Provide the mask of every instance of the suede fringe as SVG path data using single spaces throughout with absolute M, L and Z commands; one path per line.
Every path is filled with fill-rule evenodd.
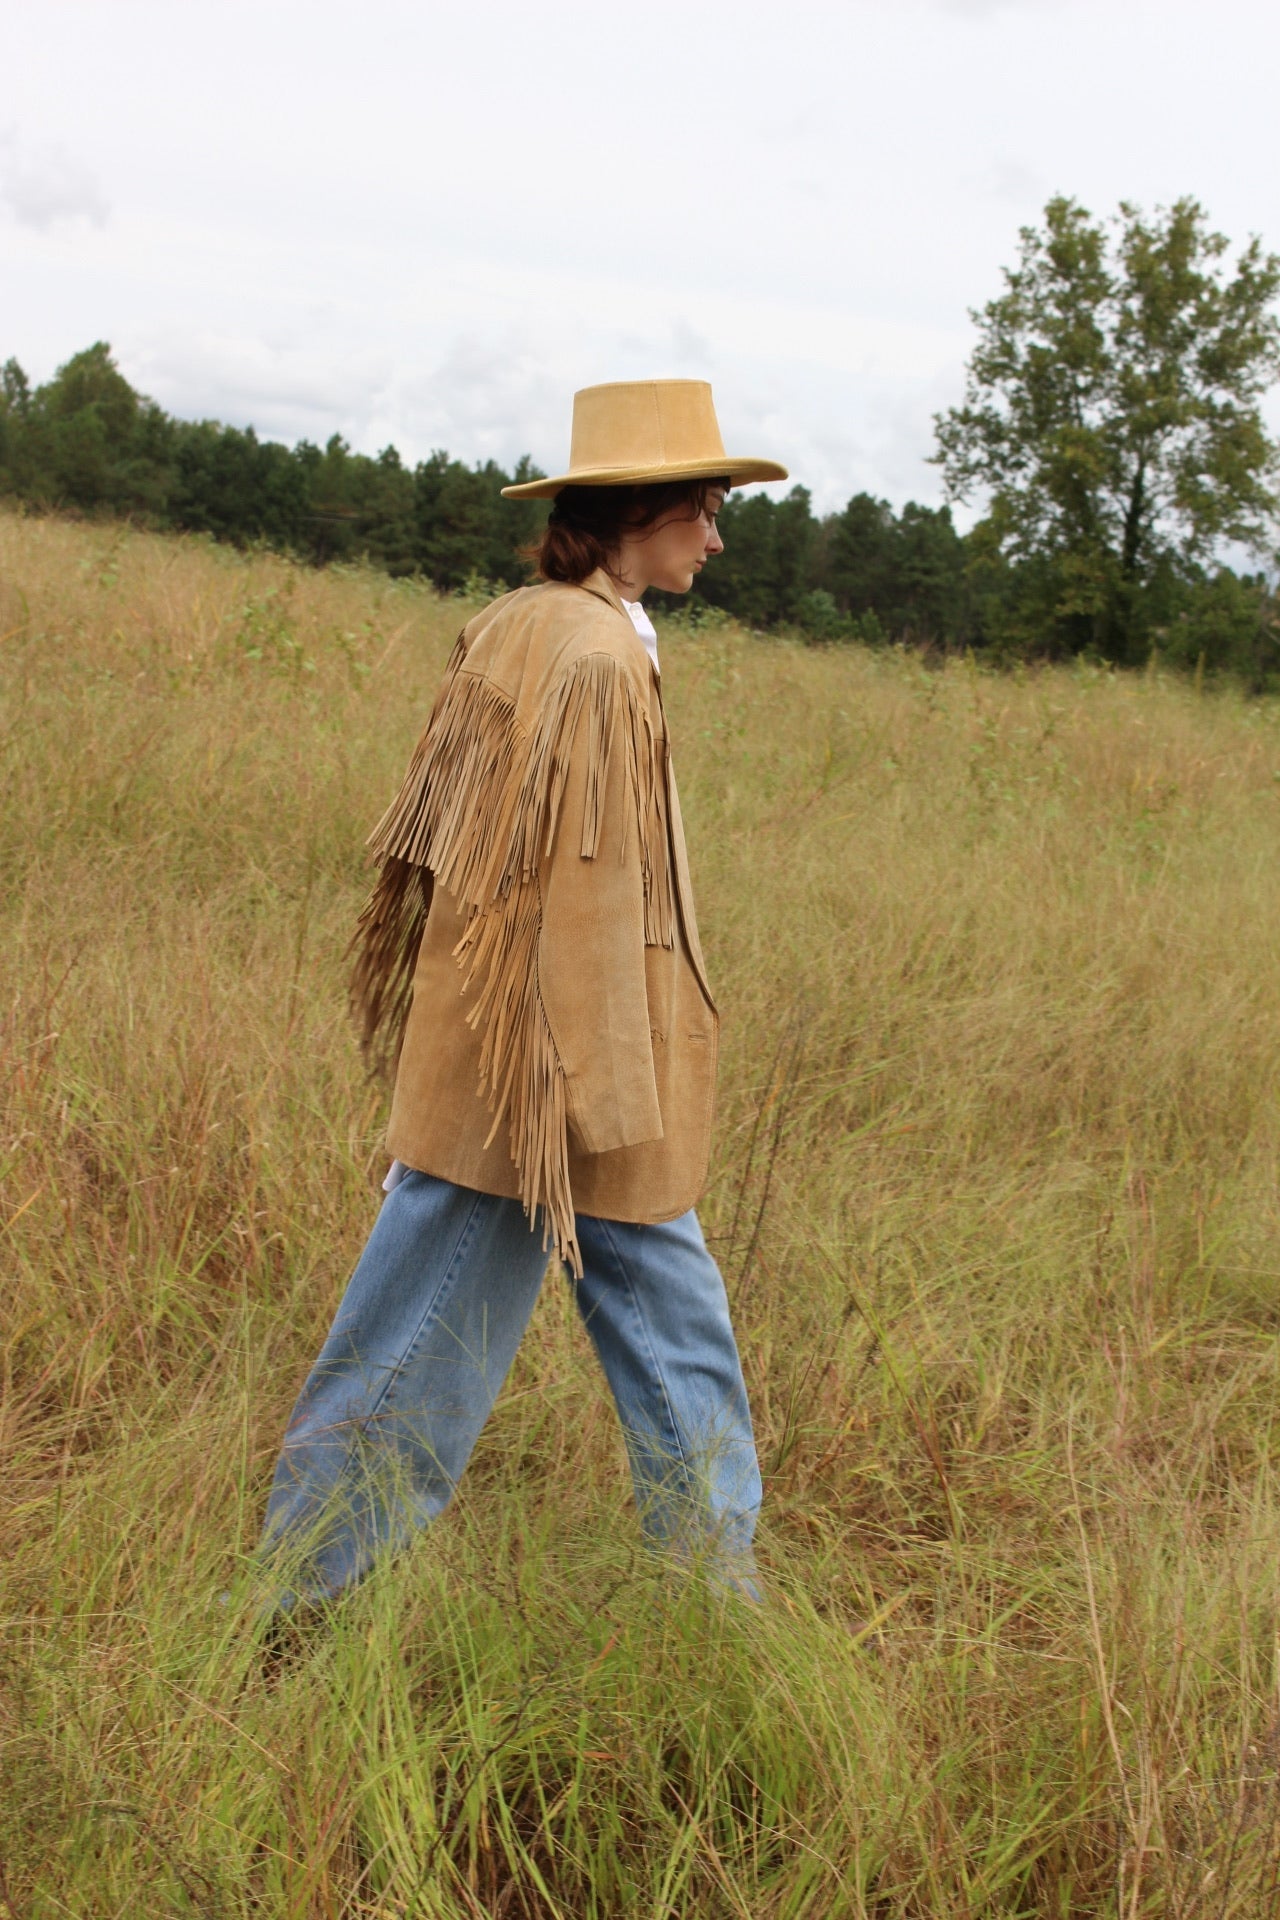
M 436 876 L 466 913 L 466 931 L 454 952 L 463 972 L 463 992 L 477 992 L 466 1018 L 482 1035 L 480 1091 L 493 1115 L 491 1141 L 505 1121 L 523 1205 L 532 1220 L 539 1207 L 545 1210 L 544 1241 L 581 1276 L 569 1177 L 567 1087 L 538 989 L 538 953 L 542 909 L 537 870 L 554 841 L 575 742 L 585 719 L 587 788 L 579 855 L 598 857 L 612 753 L 621 748 L 628 799 L 620 824 L 617 857 L 624 860 L 632 816 L 640 834 L 645 944 L 670 947 L 675 937 L 663 785 L 650 715 L 625 670 L 609 654 L 588 654 L 560 679 L 545 703 L 531 737 L 520 727 L 510 701 L 465 667 L 465 643 L 460 639 L 400 791 L 369 840 L 381 873 L 356 929 L 351 993 L 366 1059 L 383 1071 L 397 1059 L 412 996 L 413 977 Z

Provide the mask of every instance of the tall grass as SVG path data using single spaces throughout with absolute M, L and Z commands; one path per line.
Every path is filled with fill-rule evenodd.
M 0 1572 L 0 1912 L 34 1916 L 829 1916 L 1263 1916 L 1280 1903 L 1280 1508 L 1277 1451 L 1280 716 L 1273 706 L 1080 668 L 1017 678 L 668 626 L 662 660 L 705 939 L 725 1018 L 721 1124 L 703 1220 L 732 1292 L 768 1488 L 761 1547 L 771 1598 L 758 1613 L 673 1582 L 640 1551 L 613 1416 L 563 1287 L 553 1278 L 455 1509 L 397 1563 L 380 1570 L 274 1680 L 262 1671 L 248 1564 L 283 1419 L 377 1207 L 382 1099 L 362 1078 L 344 1013 L 342 953 L 367 880 L 361 842 L 400 774 L 466 607 L 370 573 L 317 574 L 195 543 L 0 516 L 0 671 L 3 675 L 3 1568 Z

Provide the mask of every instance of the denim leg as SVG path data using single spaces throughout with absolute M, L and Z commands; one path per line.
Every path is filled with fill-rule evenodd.
M 706 1552 L 728 1583 L 755 1599 L 751 1545 L 761 1497 L 761 1485 L 745 1388 L 720 1271 L 707 1249 L 694 1211 L 672 1222 L 636 1225 L 579 1215 L 577 1225 L 585 1273 L 575 1287 L 577 1302 L 610 1384 L 627 1444 L 642 1523 L 650 1538 L 684 1552 Z
M 400 1543 L 447 1505 L 513 1359 L 540 1290 L 548 1258 L 517 1201 L 473 1192 L 418 1172 L 407 1172 L 383 1204 L 323 1348 L 296 1402 L 276 1468 L 259 1552 L 295 1552 L 304 1568 L 293 1587 L 275 1596 L 280 1608 L 332 1596 L 366 1572 L 377 1551 Z

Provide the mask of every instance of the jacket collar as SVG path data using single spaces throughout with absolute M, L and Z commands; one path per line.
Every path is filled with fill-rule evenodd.
M 581 583 L 582 588 L 603 599 L 629 620 L 620 595 L 613 581 L 606 571 L 601 568 L 588 575 Z
M 661 679 L 660 671 L 640 636 L 636 631 L 632 620 L 611 577 L 602 569 L 597 569 L 580 583 L 581 587 L 603 599 L 621 615 L 644 652 L 646 662 L 656 682 L 660 685 Z

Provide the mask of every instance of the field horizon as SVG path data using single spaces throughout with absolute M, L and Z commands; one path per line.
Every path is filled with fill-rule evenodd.
M 0 685 L 3 750 L 3 1507 L 0 1511 L 0 1912 L 12 1916 L 372 1917 L 947 1920 L 1260 1920 L 1280 1907 L 1280 1485 L 1277 1480 L 1280 1174 L 1280 702 L 1082 664 L 994 673 L 969 662 L 749 635 L 727 621 L 658 620 L 663 678 L 704 946 L 723 1021 L 719 1122 L 702 1223 L 729 1285 L 765 1477 L 762 1610 L 727 1602 L 642 1552 L 614 1415 L 566 1290 L 553 1277 L 454 1508 L 397 1562 L 380 1568 L 281 1674 L 263 1674 L 251 1559 L 283 1420 L 377 1209 L 386 1094 L 364 1077 L 345 1005 L 345 948 L 370 879 L 363 842 L 396 786 L 470 602 L 357 566 L 318 571 L 207 541 L 0 512 Z

